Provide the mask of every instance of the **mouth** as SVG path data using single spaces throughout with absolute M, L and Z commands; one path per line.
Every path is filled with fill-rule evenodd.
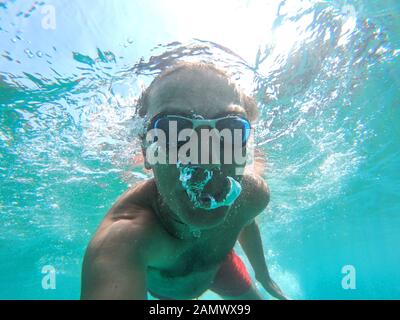
M 204 190 L 201 192 L 197 192 L 196 201 L 202 208 L 206 208 L 210 207 L 211 203 L 212 203 L 213 199 L 217 201 L 222 201 L 224 197 L 224 192 L 220 191 L 214 193 L 210 192 L 209 188 L 206 189 L 208 190 Z M 191 198 L 187 191 L 188 190 L 182 190 L 182 193 L 186 199 L 190 202 L 191 205 L 194 205 L 193 201 L 193 197 Z
M 224 197 L 228 192 L 229 186 L 229 182 L 225 176 L 223 182 L 219 181 L 210 181 L 205 187 L 202 193 L 201 199 L 203 196 L 206 200 L 211 198 L 209 196 L 215 197 L 213 198 L 218 201 L 222 201 Z
M 239 183 L 231 177 L 227 177 L 219 170 L 211 170 L 190 166 L 183 166 L 178 163 L 177 167 L 180 172 L 180 176 L 179 179 L 183 188 L 185 191 L 188 198 L 197 209 L 203 209 L 210 212 L 217 208 L 224 206 L 228 207 L 234 202 L 241 192 L 241 187 Z

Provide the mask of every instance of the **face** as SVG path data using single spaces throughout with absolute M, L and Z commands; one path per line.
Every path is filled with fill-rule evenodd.
M 149 98 L 148 118 L 151 118 L 160 113 L 175 115 L 182 115 L 189 118 L 196 116 L 201 116 L 205 119 L 212 119 L 219 118 L 229 115 L 236 115 L 247 117 L 244 108 L 234 103 L 235 97 L 231 88 L 227 86 L 225 80 L 218 75 L 211 72 L 178 71 L 165 78 L 152 89 Z M 155 164 L 151 166 L 159 192 L 163 200 L 184 223 L 200 228 L 212 227 L 221 223 L 229 212 L 230 207 L 224 206 L 211 210 L 195 208 L 193 204 L 189 199 L 179 179 L 180 173 L 176 164 Z M 206 187 L 209 192 L 214 194 L 226 188 L 227 177 L 229 176 L 240 182 L 242 177 L 235 174 L 238 166 L 234 164 L 222 164 L 217 168 L 212 164 L 198 166 L 215 171 L 213 178 Z

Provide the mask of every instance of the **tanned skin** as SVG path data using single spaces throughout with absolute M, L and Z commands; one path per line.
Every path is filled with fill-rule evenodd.
M 221 170 L 225 176 L 232 176 L 241 183 L 242 191 L 237 200 L 229 207 L 225 206 L 214 209 L 211 214 L 202 209 L 196 209 L 188 198 L 179 180 L 179 172 L 174 164 L 162 164 L 150 165 L 146 160 L 146 168 L 153 170 L 154 178 L 144 181 L 129 189 L 119 198 L 106 215 L 88 246 L 83 263 L 81 299 L 147 299 L 148 289 L 158 295 L 174 299 L 195 299 L 208 290 L 220 265 L 238 239 L 254 270 L 257 281 L 271 294 L 280 300 L 286 298 L 269 275 L 259 230 L 254 218 L 267 207 L 270 194 L 266 182 L 256 173 L 236 175 L 236 165 L 222 165 Z M 152 90 L 150 98 L 150 106 L 147 112 L 150 118 L 160 112 L 173 114 L 198 115 L 211 119 L 231 114 L 238 114 L 246 116 L 246 110 L 242 106 L 232 103 L 232 93 L 220 76 L 211 72 L 196 72 L 183 70 L 170 75 Z M 241 296 L 220 296 L 224 299 L 263 299 L 253 283 L 251 288 Z M 211 187 L 213 192 L 222 186 L 222 181 L 216 180 Z M 193 237 L 189 229 L 201 230 L 201 236 Z M 164 221 L 159 216 L 176 218 Z

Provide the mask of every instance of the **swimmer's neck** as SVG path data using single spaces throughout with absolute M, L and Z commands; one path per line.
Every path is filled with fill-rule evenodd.
M 213 231 L 208 228 L 204 229 L 189 225 L 183 222 L 179 217 L 163 200 L 160 194 L 158 192 L 155 203 L 153 209 L 164 229 L 172 236 L 177 239 L 190 241 L 191 240 L 196 241 L 202 239 L 207 234 Z

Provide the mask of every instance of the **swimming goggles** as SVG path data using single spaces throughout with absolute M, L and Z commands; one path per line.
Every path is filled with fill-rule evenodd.
M 170 123 L 175 121 L 178 135 L 181 130 L 188 129 L 194 130 L 199 127 L 207 127 L 213 129 L 217 129 L 219 133 L 223 130 L 229 130 L 231 133 L 232 141 L 235 142 L 234 135 L 235 131 L 239 130 L 241 135 L 241 143 L 243 147 L 246 144 L 250 137 L 251 127 L 249 120 L 239 115 L 229 115 L 219 118 L 214 119 L 192 118 L 185 117 L 180 115 L 158 114 L 151 119 L 147 130 L 162 130 L 166 137 L 168 145 L 170 142 Z M 222 134 L 220 138 L 224 138 Z M 201 117 L 200 115 L 195 117 Z

